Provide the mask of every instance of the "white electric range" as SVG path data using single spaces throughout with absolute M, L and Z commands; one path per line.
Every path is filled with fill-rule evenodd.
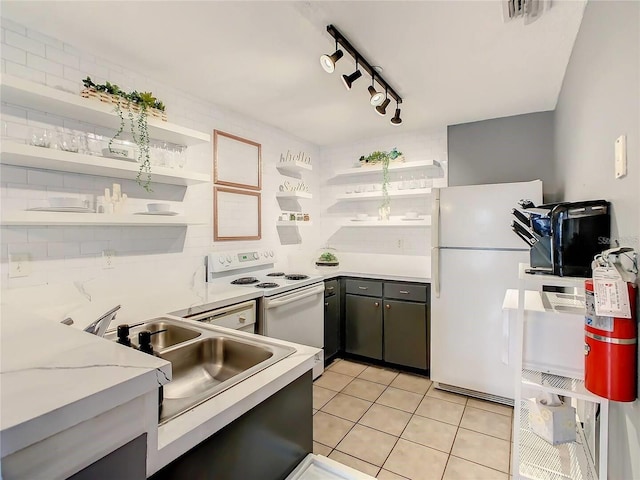
M 277 271 L 273 268 L 276 258 L 273 249 L 210 253 L 207 257 L 207 283 L 227 283 L 239 288 L 263 290 L 262 321 L 259 327 L 259 333 L 266 336 L 320 348 L 324 348 L 324 284 L 322 275 L 307 273 Z M 312 376 L 316 379 L 324 370 L 324 355 L 318 354 Z

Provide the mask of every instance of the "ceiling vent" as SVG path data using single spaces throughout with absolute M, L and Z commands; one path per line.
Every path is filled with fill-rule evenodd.
M 522 17 L 525 25 L 533 22 L 539 18 L 545 10 L 549 9 L 551 5 L 551 0 L 503 0 L 503 18 L 505 23 Z

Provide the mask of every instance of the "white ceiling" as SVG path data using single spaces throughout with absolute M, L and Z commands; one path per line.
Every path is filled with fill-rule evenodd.
M 306 2 L 274 1 L 189 1 L 54 1 L 36 2 L 3 0 L 1 15 L 192 94 L 273 125 L 316 144 L 325 145 L 394 133 L 400 128 L 406 131 L 440 128 L 446 125 L 554 109 L 586 1 L 553 0 L 552 6 L 538 21 L 525 26 L 521 20 L 503 23 L 501 1 L 328 1 Z M 334 51 L 334 41 L 325 30 L 328 23 L 333 23 L 372 64 L 383 66 L 383 76 L 403 98 L 401 127 L 393 127 L 388 123 L 396 104 L 392 103 L 385 118 L 376 114 L 368 102 L 368 77 L 359 79 L 348 92 L 338 77 L 353 70 L 353 63 L 347 54 L 339 63 L 333 76 L 325 73 L 319 65 L 319 55 Z

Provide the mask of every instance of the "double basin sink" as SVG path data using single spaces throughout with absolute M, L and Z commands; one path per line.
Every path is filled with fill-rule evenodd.
M 145 330 L 158 333 L 151 336 L 154 352 L 161 358 L 171 362 L 172 366 L 172 380 L 163 387 L 163 399 L 158 423 L 162 424 L 222 392 L 295 352 L 293 348 L 272 343 L 262 339 L 249 339 L 243 336 L 225 332 L 215 327 L 203 328 L 168 318 L 158 318 L 131 329 L 130 336 L 133 345 L 137 347 L 138 333 Z M 115 340 L 115 333 L 108 333 L 106 337 Z

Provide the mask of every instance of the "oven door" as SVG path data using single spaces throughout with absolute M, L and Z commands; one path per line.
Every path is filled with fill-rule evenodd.
M 263 298 L 263 325 L 262 334 L 266 336 L 292 342 L 319 348 L 323 348 L 324 338 L 324 284 L 320 283 L 275 296 Z M 314 378 L 321 374 L 323 369 L 323 355 L 319 353 L 314 371 Z

